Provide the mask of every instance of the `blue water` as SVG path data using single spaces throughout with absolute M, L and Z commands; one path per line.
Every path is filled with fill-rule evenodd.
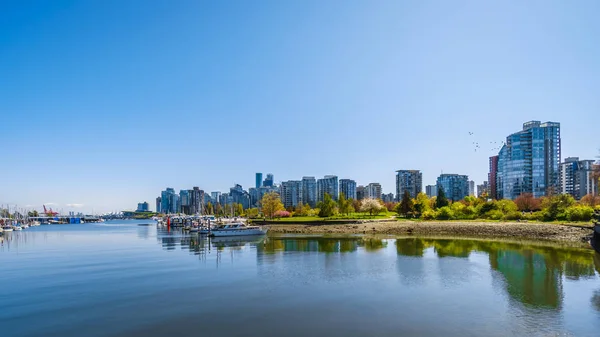
M 149 221 L 124 221 L 96 224 L 43 226 L 6 234 L 0 241 L 0 336 L 382 336 L 600 336 L 600 257 L 591 250 L 476 240 L 361 237 L 334 238 L 318 237 L 277 237 L 214 241 L 152 226 L 139 226 Z

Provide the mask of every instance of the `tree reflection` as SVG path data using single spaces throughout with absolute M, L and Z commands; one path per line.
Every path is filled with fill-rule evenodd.
M 488 254 L 490 267 L 501 274 L 505 282 L 507 293 L 514 299 L 526 305 L 537 307 L 558 308 L 562 305 L 562 276 L 574 280 L 585 278 L 595 277 L 596 272 L 600 273 L 600 256 L 587 249 L 566 248 L 504 242 L 500 241 L 436 239 L 407 238 L 396 240 L 396 248 L 398 255 L 422 257 L 427 249 L 433 249 L 439 258 L 449 257 L 468 258 L 472 252 L 484 252 Z

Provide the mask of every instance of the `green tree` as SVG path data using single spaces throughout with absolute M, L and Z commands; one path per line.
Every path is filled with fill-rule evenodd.
M 261 201 L 261 205 L 263 214 L 272 220 L 276 212 L 285 209 L 281 201 L 278 193 L 274 192 L 269 192 L 271 193 L 266 193 L 263 197 Z
M 417 196 L 415 200 L 414 206 L 414 210 L 416 214 L 417 217 L 421 217 L 424 212 L 429 210 L 431 209 L 430 205 L 430 201 L 426 194 L 422 192 L 420 192 Z
M 206 205 L 206 214 L 213 214 L 214 212 L 214 208 L 212 203 L 210 202 L 209 201 Z
M 32 210 L 34 211 L 29 211 L 28 214 L 29 217 L 38 217 L 39 215 L 37 210 Z
M 575 200 L 571 195 L 567 194 L 562 194 L 558 195 L 554 195 L 549 197 L 543 198 L 542 203 L 542 211 L 544 220 L 548 221 L 559 220 L 567 220 L 567 215 L 566 210 L 575 204 Z
M 397 207 L 397 213 L 405 217 L 407 217 L 414 212 L 414 203 L 410 196 L 410 193 L 406 190 L 405 190 L 401 201 Z
M 259 214 L 259 212 L 258 208 L 249 208 L 248 210 L 247 208 L 245 212 L 246 216 L 247 217 L 253 219 L 253 218 L 257 218 Z
M 448 199 L 447 199 L 443 188 L 441 187 L 438 188 L 438 193 L 436 199 L 436 209 L 441 209 L 439 208 L 445 207 L 449 205 L 449 203 Z
M 340 193 L 338 201 L 338 208 L 340 213 L 348 215 L 352 212 L 354 208 L 352 204 L 352 199 L 346 199 L 346 197 L 344 193 Z
M 319 213 L 319 217 L 329 217 L 335 215 L 337 211 L 336 203 L 328 193 L 325 193 L 324 196 L 323 201 L 319 202 L 320 203 L 316 206 L 320 209 Z
M 244 211 L 243 209 L 243 205 L 240 203 L 236 203 L 234 207 L 234 216 L 240 216 L 242 215 Z

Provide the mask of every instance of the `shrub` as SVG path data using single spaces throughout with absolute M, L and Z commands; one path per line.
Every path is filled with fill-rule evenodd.
M 504 220 L 510 220 L 508 221 L 515 220 L 519 220 L 523 218 L 523 214 L 521 212 L 517 211 L 510 211 L 504 215 Z
M 544 217 L 544 216 L 543 212 L 539 211 L 538 212 L 534 212 L 530 213 L 524 215 L 524 219 L 534 221 L 543 221 Z
M 479 211 L 478 212 L 480 217 L 486 217 L 486 214 L 493 210 L 495 210 L 497 209 L 497 205 L 495 201 L 489 201 L 482 204 L 478 207 Z
M 592 207 L 588 206 L 578 205 L 580 206 L 574 206 L 570 207 L 565 211 L 567 220 L 572 221 L 589 221 L 593 218 L 592 217 L 594 211 Z
M 431 220 L 435 219 L 437 215 L 435 210 L 428 209 L 422 213 L 422 219 L 427 220 Z
M 438 209 L 436 217 L 439 220 L 449 220 L 454 218 L 454 214 L 453 210 L 449 207 L 447 206 L 445 206 Z
M 485 214 L 485 217 L 492 220 L 500 220 L 504 218 L 504 213 L 503 215 L 502 211 L 496 209 L 490 211 Z

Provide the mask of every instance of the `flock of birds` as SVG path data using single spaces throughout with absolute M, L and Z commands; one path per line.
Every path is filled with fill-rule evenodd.
M 499 142 L 493 141 L 491 141 L 489 142 L 490 146 L 494 146 L 489 150 L 492 151 L 499 151 L 505 143 L 504 141 Z M 479 142 L 475 141 L 473 141 L 472 144 L 474 147 L 474 151 L 476 152 L 481 149 Z M 473 137 L 474 136 L 474 132 L 469 132 L 469 136 Z

